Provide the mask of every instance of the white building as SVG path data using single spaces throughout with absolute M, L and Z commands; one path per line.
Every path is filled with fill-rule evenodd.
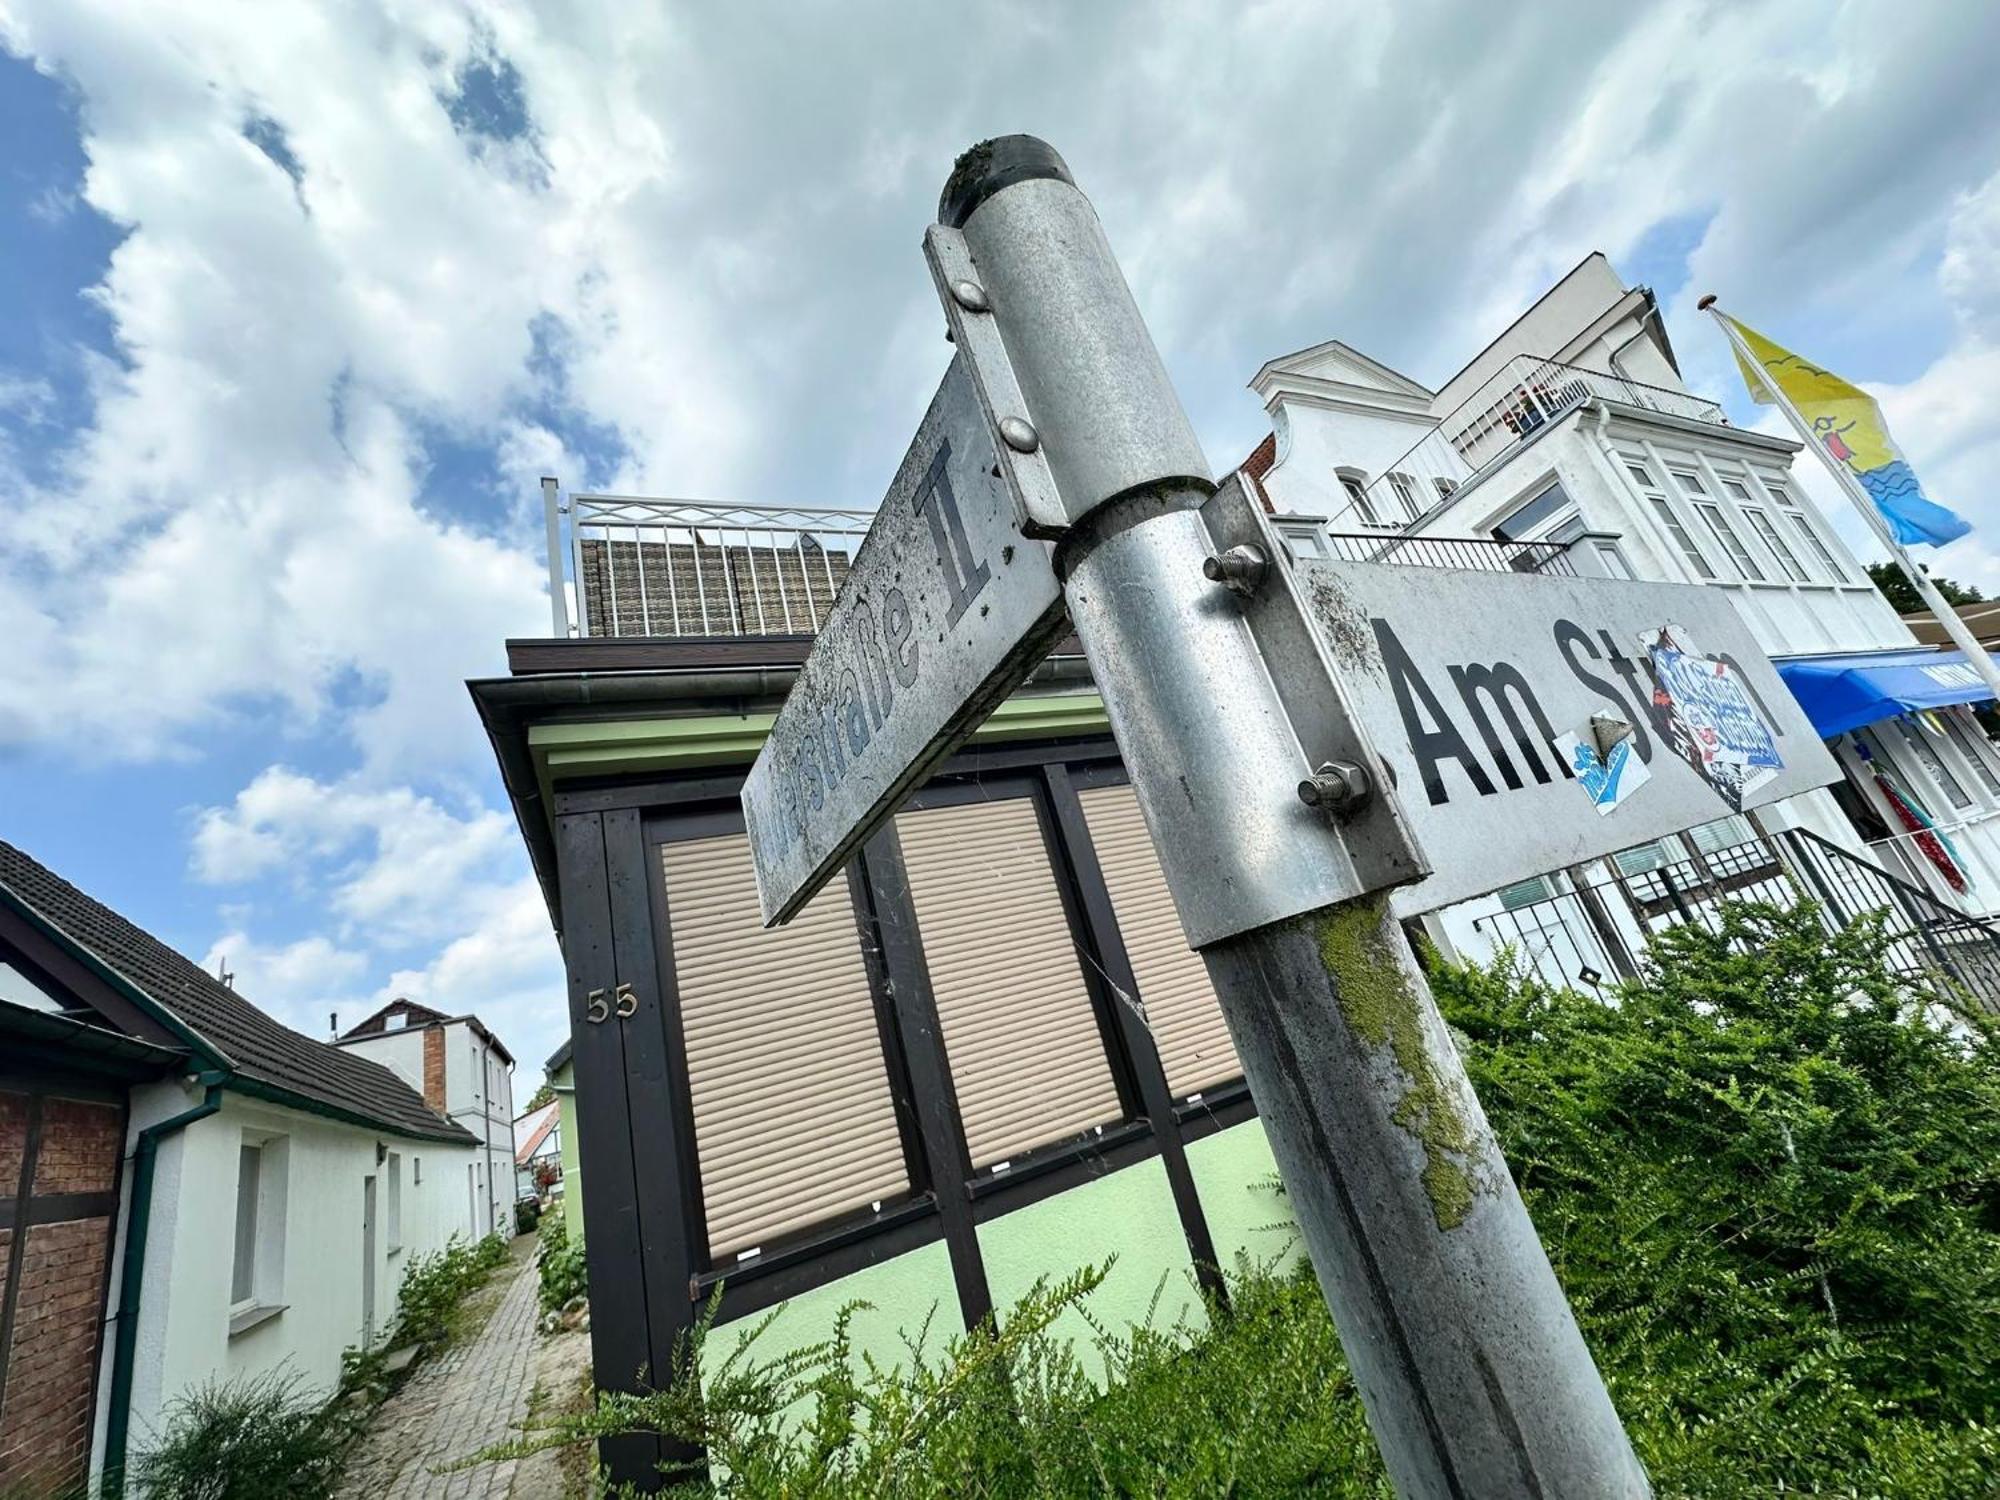
M 1800 444 L 1729 425 L 1718 406 L 1686 390 L 1651 291 L 1625 287 L 1602 254 L 1591 254 L 1436 392 L 1335 340 L 1269 361 L 1251 381 L 1272 416 L 1273 433 L 1246 462 L 1294 551 L 1405 565 L 1515 569 L 1681 582 L 1723 589 L 1830 743 L 1847 782 L 1764 811 L 1770 829 L 1796 827 L 1869 858 L 1948 908 L 1981 915 L 2000 910 L 2000 758 L 1965 704 L 1988 696 L 1955 655 L 1918 642 L 1790 474 Z M 1596 881 L 1600 872 L 1555 872 L 1428 921 L 1447 947 L 1477 953 L 1524 937 L 1519 924 L 1491 920 Z M 1755 866 L 1715 876 L 1706 861 L 1755 838 L 1750 822 L 1733 817 L 1674 841 L 1622 853 L 1604 880 L 1629 879 L 1688 858 L 1722 886 L 1762 879 Z M 1569 980 L 1591 957 L 1560 934 Z M 1918 810 L 1935 831 L 1913 830 L 1906 808 Z
M 0 1319 L 0 1493 L 83 1493 L 86 1480 L 143 1451 L 173 1400 L 196 1387 L 285 1369 L 322 1394 L 336 1387 L 344 1349 L 371 1345 L 391 1328 L 401 1279 L 413 1260 L 477 1232 L 461 1184 L 481 1144 L 385 1067 L 285 1028 L 218 980 L 12 847 L 0 842 L 0 1159 L 29 1192 L 0 1201 L 0 1278 L 17 1293 Z
M 480 1233 L 513 1234 L 515 1140 L 510 1053 L 475 1015 L 452 1016 L 400 997 L 342 1034 L 334 1044 L 383 1063 L 423 1096 L 430 1107 L 474 1134 L 482 1148 L 466 1168 L 465 1195 Z
M 516 1157 L 516 1198 L 540 1197 L 535 1180 L 537 1170 L 548 1167 L 556 1173 L 551 1196 L 561 1196 L 562 1135 L 558 1100 L 551 1099 L 548 1103 L 521 1116 L 515 1123 Z

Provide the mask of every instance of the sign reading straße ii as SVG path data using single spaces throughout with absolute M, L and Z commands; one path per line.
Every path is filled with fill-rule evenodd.
M 1023 680 L 1063 631 L 1065 619 L 1048 543 L 1023 537 L 994 441 L 962 355 L 955 357 L 857 553 L 849 573 L 741 791 L 765 924 L 782 923 L 795 914 L 917 784 Z

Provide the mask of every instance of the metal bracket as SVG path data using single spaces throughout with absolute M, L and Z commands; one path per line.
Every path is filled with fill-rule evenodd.
M 1070 522 L 1006 348 L 987 293 L 980 280 L 962 232 L 935 223 L 926 230 L 924 249 L 955 345 L 962 354 L 990 430 L 998 436 L 1001 475 L 1013 499 L 1023 534 L 1051 540 L 1066 533 Z
M 1272 775 L 1296 783 L 1305 769 L 1318 773 L 1332 764 L 1346 768 L 1352 784 L 1366 789 L 1364 795 L 1337 798 L 1341 835 L 1353 868 L 1354 889 L 1329 894 L 1330 900 L 1412 883 L 1429 875 L 1431 866 L 1401 811 L 1393 779 L 1361 727 L 1341 686 L 1334 656 L 1310 620 L 1284 545 L 1240 473 L 1232 474 L 1204 503 L 1199 511 L 1218 558 L 1238 549 L 1253 549 L 1271 562 L 1255 588 L 1224 593 L 1239 609 L 1305 757 L 1305 767 L 1272 767 Z

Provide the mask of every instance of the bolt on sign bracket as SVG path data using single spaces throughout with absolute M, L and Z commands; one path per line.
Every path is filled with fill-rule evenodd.
M 995 319 L 990 298 L 978 276 L 963 233 L 935 223 L 925 231 L 924 250 L 955 345 L 965 359 L 990 431 L 999 435 L 1000 474 L 1014 500 L 1021 530 L 1026 536 L 1056 539 L 1069 529 L 1070 520 Z
M 1271 776 L 1289 786 L 1314 780 L 1329 764 L 1350 768 L 1367 792 L 1339 813 L 1339 839 L 1347 855 L 1349 880 L 1338 888 L 1325 887 L 1320 905 L 1418 881 L 1430 874 L 1431 866 L 1401 810 L 1393 779 L 1357 717 L 1340 681 L 1335 655 L 1311 621 L 1285 547 L 1240 473 L 1230 475 L 1199 510 L 1218 559 L 1253 551 L 1269 561 L 1253 589 L 1216 589 L 1242 614 L 1303 755 L 1298 767 L 1271 767 Z

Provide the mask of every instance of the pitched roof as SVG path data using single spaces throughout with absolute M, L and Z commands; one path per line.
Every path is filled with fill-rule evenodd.
M 387 1032 L 387 1018 L 394 1014 L 403 1014 L 409 1029 L 415 1029 L 429 1023 L 441 1023 L 450 1019 L 446 1014 L 403 997 L 398 997 L 342 1034 L 340 1040 Z
M 405 1025 L 397 1030 L 417 1031 L 425 1027 L 465 1023 L 493 1049 L 510 1068 L 515 1064 L 509 1051 L 475 1014 L 453 1016 L 402 997 L 398 997 L 335 1039 L 333 1044 L 339 1046 L 396 1033 L 386 1024 L 389 1017 L 400 1014 L 405 1018 Z
M 13 895 L 42 926 L 113 973 L 206 1044 L 237 1080 L 264 1087 L 251 1090 L 374 1125 L 396 1134 L 455 1142 L 476 1140 L 468 1131 L 436 1114 L 392 1071 L 363 1057 L 312 1039 L 284 1026 L 180 954 L 64 880 L 12 845 L 0 840 L 0 887 Z
M 517 1165 L 524 1165 L 533 1158 L 537 1150 L 557 1124 L 559 1117 L 559 1104 L 553 1101 L 515 1121 L 517 1141 L 516 1157 Z M 521 1133 L 523 1125 L 527 1131 L 525 1135 Z

